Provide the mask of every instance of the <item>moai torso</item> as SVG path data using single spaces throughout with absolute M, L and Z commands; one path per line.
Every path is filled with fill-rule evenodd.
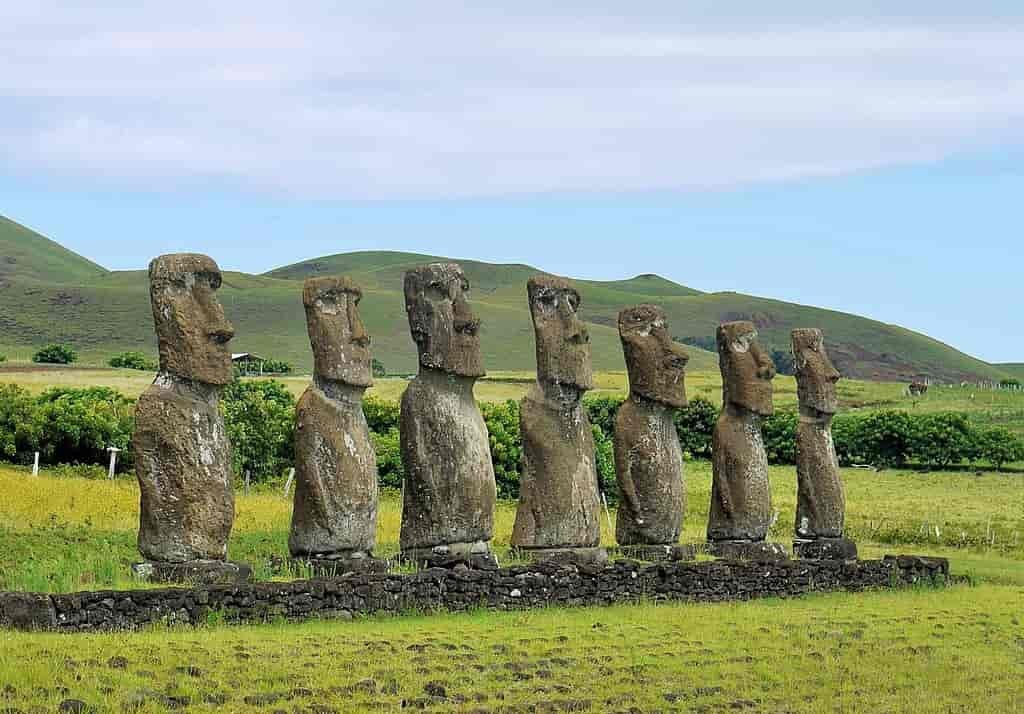
M 797 433 L 797 466 L 798 494 L 795 530 L 797 539 L 842 538 L 844 530 L 845 497 L 831 431 L 831 423 L 838 406 L 835 384 L 840 377 L 828 358 L 820 329 L 799 329 L 792 332 L 800 415 Z
M 476 380 L 484 374 L 478 336 L 479 320 L 472 314 L 465 296 L 470 286 L 460 266 L 453 264 L 432 264 L 407 272 L 405 278 L 405 298 L 411 333 L 419 351 L 420 371 L 402 396 L 400 433 L 402 459 L 405 472 L 403 508 L 400 541 L 403 552 L 446 547 L 458 552 L 487 553 L 492 536 L 496 488 L 487 429 L 472 393 Z
M 761 418 L 773 413 L 771 380 L 775 373 L 771 360 L 757 341 L 757 333 L 752 323 L 742 321 L 722 324 L 718 329 L 717 338 L 723 384 L 723 407 L 713 435 L 713 483 L 707 535 L 710 541 L 762 541 L 766 538 L 772 516 L 767 460 L 760 428 Z
M 378 514 L 378 483 L 375 453 L 362 407 L 363 392 L 372 385 L 369 340 L 357 309 L 362 291 L 346 278 L 314 278 L 306 281 L 303 297 L 315 365 L 313 382 L 300 399 L 296 409 L 296 486 L 289 544 L 290 553 L 296 557 L 333 557 L 360 554 L 369 555 L 375 546 Z
M 521 402 L 520 425 L 523 441 L 523 470 L 520 482 L 520 496 L 512 537 L 512 546 L 520 548 L 593 548 L 600 543 L 600 499 L 592 430 L 581 401 L 583 394 L 592 387 L 589 336 L 577 313 L 580 295 L 566 280 L 539 275 L 529 281 L 528 292 L 536 339 L 538 382 Z
M 214 293 L 222 282 L 217 264 L 205 255 L 183 254 L 159 257 L 152 262 L 149 269 L 151 300 L 160 350 L 160 371 L 153 385 L 138 399 L 133 441 L 140 492 L 139 550 L 147 560 L 166 562 L 225 559 L 234 517 L 234 507 L 230 447 L 218 405 L 221 388 L 232 379 L 232 366 L 227 344 L 234 334 Z
M 673 343 L 668 331 L 664 312 L 656 306 L 642 305 L 620 312 L 619 328 L 630 381 L 630 396 L 619 409 L 616 419 L 614 440 L 616 472 L 622 501 L 617 513 L 616 540 L 621 545 L 675 545 L 681 534 L 685 502 L 682 451 L 673 418 L 674 409 L 686 406 L 684 371 L 688 357 L 681 347 Z

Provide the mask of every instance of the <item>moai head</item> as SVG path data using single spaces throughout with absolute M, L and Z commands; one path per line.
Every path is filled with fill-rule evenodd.
M 689 357 L 682 347 L 673 341 L 668 330 L 666 316 L 662 308 L 652 305 L 641 305 L 623 310 L 619 313 L 618 326 L 628 372 L 631 393 L 678 408 L 687 405 L 684 379 L 685 367 Z
M 745 320 L 721 324 L 717 330 L 717 344 L 720 360 L 720 367 L 723 383 L 723 404 L 730 404 L 757 414 L 766 416 L 773 414 L 772 387 L 771 381 L 775 375 L 775 369 L 769 356 L 757 340 L 757 332 L 754 324 Z
M 405 303 L 412 337 L 417 344 L 420 365 L 459 376 L 480 377 L 484 375 L 479 339 L 480 320 L 473 314 L 467 301 L 469 282 L 460 265 L 436 263 L 422 266 L 406 272 L 404 283 Z
M 824 414 L 835 414 L 838 409 L 838 401 L 836 385 L 841 376 L 831 362 L 825 349 L 822 332 L 818 329 L 794 329 L 791 334 L 799 405 Z
M 586 327 L 577 314 L 581 301 L 578 291 L 567 280 L 553 276 L 539 275 L 528 280 L 528 298 L 535 331 L 537 371 L 539 381 L 570 386 L 585 392 L 593 387 L 590 340 Z
M 368 387 L 372 385 L 370 339 L 361 320 L 358 305 L 362 297 L 361 289 L 346 277 L 319 277 L 307 279 L 304 284 L 303 297 L 309 336 L 314 356 L 315 374 L 326 379 L 338 381 L 357 387 Z
M 197 254 L 173 254 L 154 258 L 149 267 L 151 302 L 158 340 L 161 371 L 186 379 L 213 385 L 224 385 L 232 381 L 233 374 L 232 363 L 228 343 L 235 334 L 216 295 L 222 281 L 220 269 L 210 257 Z

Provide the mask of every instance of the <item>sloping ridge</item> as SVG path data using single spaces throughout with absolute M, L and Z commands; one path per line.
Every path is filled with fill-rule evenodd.
M 71 251 L 52 240 L 4 216 L 0 216 L 0 280 L 25 279 L 61 283 L 92 279 L 108 272 L 105 268 Z
M 440 261 L 461 263 L 472 284 L 471 301 L 483 321 L 481 341 L 487 366 L 492 370 L 532 370 L 534 366 L 533 332 L 526 302 L 526 279 L 542 271 L 525 264 L 502 265 L 428 255 L 385 251 L 367 251 L 314 258 L 258 275 L 228 272 L 219 296 L 236 328 L 235 351 L 249 351 L 281 357 L 308 371 L 311 360 L 301 299 L 300 281 L 312 275 L 348 274 L 364 288 L 363 316 L 373 338 L 375 355 L 392 371 L 414 371 L 416 359 L 405 316 L 401 285 L 404 272 L 415 265 Z M 946 381 L 1003 378 L 1009 373 L 911 330 L 844 313 L 731 292 L 701 293 L 656 275 L 647 274 L 619 281 L 576 280 L 583 297 L 582 317 L 590 324 L 595 368 L 603 370 L 624 370 L 616 323 L 618 310 L 644 301 L 665 307 L 675 337 L 710 337 L 721 322 L 747 318 L 757 325 L 766 345 L 788 352 L 790 329 L 811 326 L 823 329 L 832 358 L 845 376 L 883 380 L 905 380 L 922 377 Z M 6 218 L 0 218 L 0 350 L 20 359 L 46 341 L 71 342 L 89 361 L 100 362 L 123 348 L 156 353 L 145 270 L 111 272 Z M 692 370 L 714 368 L 716 355 L 690 347 Z

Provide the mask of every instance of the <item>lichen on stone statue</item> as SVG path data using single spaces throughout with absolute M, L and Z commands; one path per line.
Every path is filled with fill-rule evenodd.
M 513 547 L 525 556 L 541 560 L 551 559 L 584 562 L 604 562 L 608 556 L 600 546 L 600 501 L 593 434 L 581 397 L 593 386 L 589 333 L 578 314 L 582 298 L 574 286 L 563 278 L 541 275 L 528 280 L 527 292 L 536 337 L 537 381 L 521 402 L 520 419 L 523 447 L 523 467 L 520 483 L 520 495 L 511 542 Z
M 405 273 L 404 294 L 411 335 L 418 349 L 420 369 L 402 396 L 400 415 L 400 447 L 405 474 L 400 545 L 403 558 L 426 566 L 492 568 L 498 565 L 489 545 L 493 535 L 496 484 L 490 453 L 488 432 L 473 393 L 475 382 L 484 374 L 479 339 L 480 322 L 468 304 L 469 282 L 460 265 L 436 263 L 419 267 Z
M 221 271 L 210 257 L 194 254 L 179 254 L 157 257 L 149 266 L 151 302 L 159 348 L 160 370 L 153 384 L 138 400 L 133 441 L 140 492 L 139 550 L 148 562 L 133 568 L 138 576 L 162 580 L 190 579 L 211 581 L 247 579 L 252 573 L 248 566 L 226 562 L 228 540 L 234 521 L 234 500 L 230 452 L 224 421 L 218 409 L 221 388 L 232 380 L 232 364 L 228 344 L 235 333 L 215 295 L 221 284 Z
M 624 554 L 647 560 L 693 558 L 693 549 L 678 545 L 685 507 L 682 452 L 673 417 L 675 410 L 686 405 L 685 370 L 689 355 L 671 339 L 664 310 L 654 305 L 641 305 L 620 311 L 618 318 L 618 327 L 629 377 L 630 395 L 618 410 L 615 423 L 614 446 L 616 471 L 621 501 L 616 520 L 616 539 Z
M 362 407 L 363 393 L 372 385 L 370 340 L 358 311 L 362 290 L 346 277 L 321 277 L 308 279 L 304 284 L 303 301 L 314 360 L 313 384 L 302 394 L 296 409 L 295 478 L 296 486 L 288 550 L 294 559 L 310 565 L 316 574 L 340 574 L 347 572 L 385 569 L 387 564 L 374 558 L 378 513 L 378 483 L 375 453 Z
M 713 482 L 707 536 L 711 553 L 723 557 L 761 558 L 774 559 L 785 556 L 785 548 L 779 544 L 765 542 L 772 517 L 767 458 L 761 431 L 761 419 L 773 413 L 772 380 L 776 373 L 772 361 L 758 341 L 755 326 L 746 320 L 720 324 L 716 334 L 723 388 L 723 406 L 713 434 L 712 453 Z
M 791 334 L 799 407 L 799 422 L 796 435 L 797 473 L 798 486 L 794 549 L 798 556 L 808 558 L 849 559 L 858 556 L 855 544 L 844 537 L 845 497 L 831 431 L 831 422 L 838 408 L 836 385 L 840 376 L 828 357 L 821 331 L 817 329 L 795 329 Z

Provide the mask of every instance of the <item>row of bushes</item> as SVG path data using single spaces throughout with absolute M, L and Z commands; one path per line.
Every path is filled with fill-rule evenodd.
M 16 385 L 0 385 L 0 455 L 26 464 L 38 450 L 48 463 L 106 463 L 108 446 L 121 447 L 120 470 L 128 470 L 134 465 L 130 445 L 133 421 L 134 402 L 107 387 L 78 389 L 54 388 L 35 397 Z M 982 461 L 997 467 L 1024 460 L 1024 441 L 1004 428 L 982 428 L 974 425 L 964 413 L 913 414 L 897 411 L 882 411 L 838 416 L 833 422 L 833 437 L 841 464 L 867 464 L 879 467 L 898 467 L 912 462 L 937 468 Z M 253 483 L 275 478 L 294 463 L 294 398 L 282 383 L 273 380 L 235 381 L 224 390 L 221 404 L 233 450 L 233 467 L 239 477 L 248 472 Z M 510 401 L 500 404 L 480 404 L 490 435 L 490 445 L 499 491 L 504 498 L 518 495 L 521 455 L 518 402 Z M 399 405 L 370 397 L 364 401 L 364 410 L 377 453 L 381 485 L 399 489 L 403 476 L 399 444 Z M 597 464 L 602 487 L 611 502 L 616 496 L 612 438 L 616 413 L 622 400 L 613 396 L 584 400 L 595 438 Z M 692 458 L 709 458 L 718 409 L 705 399 L 695 398 L 675 415 L 676 428 L 684 451 Z M 795 463 L 797 414 L 785 410 L 763 421 L 762 429 L 769 461 L 776 464 Z

